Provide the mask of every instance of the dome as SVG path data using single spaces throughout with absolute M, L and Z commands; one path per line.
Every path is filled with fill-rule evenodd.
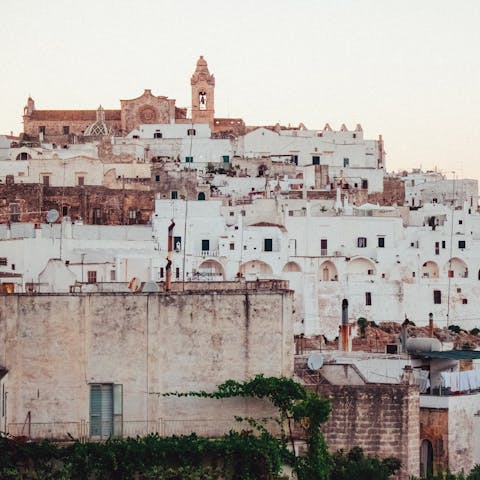
M 84 136 L 102 136 L 111 135 L 113 134 L 113 130 L 107 126 L 105 122 L 98 121 L 88 126 L 84 132 Z

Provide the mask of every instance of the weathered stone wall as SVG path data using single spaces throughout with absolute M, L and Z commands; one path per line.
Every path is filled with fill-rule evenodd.
M 45 212 L 51 209 L 57 209 L 62 217 L 65 208 L 65 214 L 76 220 L 80 218 L 86 223 L 91 224 L 116 225 L 123 224 L 148 224 L 154 208 L 154 191 L 132 190 L 130 183 L 135 181 L 123 180 L 124 189 L 112 189 L 96 186 L 58 187 L 49 187 L 39 184 L 26 184 L 0 185 L 0 223 L 5 223 L 9 221 L 36 222 L 45 222 Z M 11 203 L 17 203 L 19 207 L 19 217 L 11 217 Z M 136 182 L 143 185 L 141 181 Z
M 402 206 L 405 201 L 405 183 L 399 178 L 392 178 L 384 177 L 383 182 L 383 192 L 371 193 L 368 197 L 368 201 L 374 204 L 378 203 L 381 205 L 395 205 Z
M 215 400 L 163 397 L 156 394 L 176 391 L 209 390 L 228 379 L 247 379 L 258 373 L 277 376 L 292 376 L 293 370 L 292 292 L 286 290 L 234 291 L 182 292 L 163 294 L 90 294 L 0 295 L 0 366 L 8 368 L 8 423 L 22 423 L 30 410 L 32 422 L 78 422 L 89 418 L 89 383 L 114 383 L 123 385 L 123 420 L 127 422 L 168 419 L 207 419 L 232 418 L 232 414 L 253 415 L 260 412 L 242 400 L 220 402 Z
M 398 479 L 407 480 L 410 475 L 419 475 L 419 392 L 417 386 L 381 384 L 369 384 L 361 386 L 344 386 L 322 385 L 318 386 L 318 392 L 322 395 L 331 399 L 332 405 L 332 413 L 324 428 L 324 432 L 326 441 L 332 451 L 340 449 L 348 450 L 356 446 L 362 447 L 367 454 L 383 457 L 398 457 L 402 463 L 402 469 Z

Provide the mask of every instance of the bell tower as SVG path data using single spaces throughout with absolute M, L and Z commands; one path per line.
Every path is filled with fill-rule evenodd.
M 209 73 L 207 62 L 201 55 L 197 62 L 195 71 L 191 78 L 192 106 L 192 123 L 208 123 L 213 130 L 214 114 L 214 95 L 215 81 L 214 76 Z

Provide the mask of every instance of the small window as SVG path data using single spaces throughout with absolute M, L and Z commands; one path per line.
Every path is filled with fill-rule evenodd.
M 66 205 L 62 206 L 62 216 L 67 216 L 68 214 L 68 206 L 64 206 Z
M 366 248 L 367 246 L 367 238 L 365 237 L 358 237 L 357 240 L 357 247 L 360 248 Z
M 160 267 L 160 269 L 159 274 L 160 278 L 164 278 L 164 267 Z
M 298 165 L 298 155 L 292 155 L 291 158 L 292 163 L 295 163 L 293 164 Z
M 365 305 L 370 306 L 372 305 L 371 294 L 371 292 L 365 292 Z
M 229 214 L 229 216 L 234 216 L 234 211 L 230 211 Z
M 361 183 L 362 187 L 360 188 L 364 189 L 368 189 L 368 180 L 366 179 L 362 179 Z
M 11 270 L 15 270 L 16 266 L 15 268 L 15 264 L 11 264 Z
M 171 191 L 171 199 L 178 199 L 178 192 L 176 191 Z
M 182 239 L 181 236 L 174 236 L 173 239 L 173 248 L 174 248 L 176 252 L 180 252 L 181 250 Z
M 70 127 L 68 126 L 63 126 L 63 134 L 65 135 L 69 135 L 70 131 Z
M 442 250 L 443 249 L 447 248 L 446 247 L 446 241 L 443 240 L 441 243 Z
M 233 243 L 231 243 L 230 242 L 229 247 L 231 251 L 235 250 L 235 244 Z
M 50 176 L 48 175 L 43 175 L 42 177 L 42 181 L 43 185 L 48 187 L 50 184 Z
M 459 240 L 458 243 L 458 248 L 461 249 L 465 249 L 466 247 L 466 241 L 464 240 Z
M 154 132 L 153 138 L 155 139 L 159 139 L 163 137 L 161 136 L 163 136 L 161 132 Z
M 468 304 L 468 299 L 464 298 L 463 300 L 462 298 L 462 304 Z
M 458 223 L 460 225 L 464 224 L 463 223 L 463 220 L 459 220 Z
M 349 165 L 349 158 L 345 157 L 343 160 L 343 165 L 344 167 L 348 167 Z
M 241 215 L 244 216 L 246 215 L 246 211 L 245 210 L 241 210 Z
M 85 181 L 85 177 L 83 176 L 78 176 L 77 179 L 77 185 L 80 186 L 84 186 Z
M 95 271 L 88 271 L 87 274 L 87 280 L 89 284 L 96 283 L 97 281 L 97 272 Z
M 7 264 L 7 257 L 0 257 L 0 266 L 7 266 L 8 262 Z
M 199 192 L 197 198 L 199 201 L 203 201 L 206 200 L 206 197 L 204 192 Z
M 368 269 L 367 272 L 368 275 L 374 275 L 374 270 L 372 269 Z
M 39 134 L 41 134 L 45 135 L 46 131 L 46 127 L 44 126 L 39 126 L 38 128 Z
M 203 239 L 201 242 L 203 252 L 211 250 L 210 249 L 210 241 L 207 239 Z
M 264 239 L 264 250 L 265 252 L 269 252 L 273 251 L 273 239 L 269 238 L 265 238 L 267 239 Z
M 433 292 L 434 300 L 434 304 L 441 304 L 441 291 L 439 290 L 434 290 Z
M 9 205 L 10 221 L 13 222 L 19 222 L 20 220 L 20 205 L 17 203 L 10 203 Z
M 129 219 L 131 220 L 135 220 L 137 217 L 137 213 L 136 209 L 134 209 L 130 208 L 129 211 Z
M 228 155 L 224 155 L 222 156 L 223 162 L 224 163 L 229 163 L 230 159 L 230 156 Z
M 175 277 L 176 279 L 180 279 L 180 268 L 178 267 L 176 267 L 175 272 Z
M 193 163 L 193 156 L 186 156 L 185 158 L 185 162 L 188 163 Z
M 160 182 L 160 175 L 155 175 L 155 180 L 156 182 Z
M 380 248 L 384 248 L 385 246 L 385 237 L 378 237 L 378 247 Z
M 110 281 L 116 281 L 116 270 L 110 270 Z
M 312 156 L 312 164 L 315 165 L 319 165 L 320 163 L 320 156 Z
M 193 128 L 191 128 L 187 130 L 187 135 L 190 136 L 195 136 L 196 134 L 196 130 Z
M 416 272 L 412 272 L 412 278 L 415 278 L 416 276 Z
M 440 243 L 439 242 L 435 242 L 435 255 L 439 255 L 440 245 Z

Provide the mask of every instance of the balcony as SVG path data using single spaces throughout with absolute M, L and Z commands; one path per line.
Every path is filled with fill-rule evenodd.
M 216 250 L 201 250 L 200 256 L 204 258 L 207 257 L 218 257 L 219 252 L 218 249 Z

